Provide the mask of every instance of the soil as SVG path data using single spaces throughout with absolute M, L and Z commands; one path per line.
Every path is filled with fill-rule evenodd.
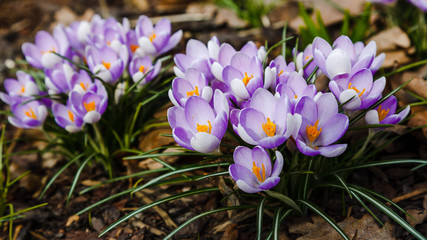
M 49 204 L 25 214 L 25 218 L 16 220 L 13 225 L 14 239 L 98 239 L 98 233 L 126 214 L 154 200 L 192 189 L 204 187 L 220 187 L 223 191 L 187 197 L 161 205 L 143 212 L 116 227 L 100 239 L 160 239 L 187 220 L 205 211 L 212 210 L 225 205 L 224 196 L 233 186 L 217 179 L 208 179 L 196 185 L 191 183 L 166 185 L 153 189 L 144 190 L 132 196 L 126 195 L 113 200 L 79 216 L 74 214 L 92 204 L 132 186 L 137 179 L 126 180 L 104 185 L 84 194 L 78 194 L 81 190 L 107 179 L 104 171 L 94 166 L 87 168 L 80 177 L 80 182 L 67 205 L 67 196 L 76 171 L 75 166 L 69 168 L 59 176 L 43 197 L 39 198 L 41 191 L 49 180 L 67 162 L 58 155 L 43 155 L 35 150 L 42 148 L 44 143 L 31 140 L 41 133 L 31 130 L 22 131 L 7 125 L 7 139 L 17 139 L 15 146 L 9 148 L 15 152 L 34 152 L 28 154 L 11 156 L 12 177 L 16 177 L 29 170 L 30 174 L 11 187 L 8 196 L 8 202 L 13 203 L 15 211 L 43 203 Z M 51 30 L 54 23 L 91 15 L 91 11 L 110 15 L 118 18 L 127 17 L 133 22 L 142 14 L 154 17 L 161 16 L 180 16 L 186 18 L 185 11 L 191 1 L 167 0 L 147 1 L 139 0 L 114 1 L 100 0 L 43 0 L 39 1 L 27 0 L 18 1 L 4 0 L 0 2 L 0 8 L 4 14 L 0 14 L 0 82 L 9 77 L 14 78 L 14 73 L 8 67 L 8 59 L 22 59 L 21 46 L 23 42 L 33 42 L 35 33 L 40 30 Z M 413 165 L 401 165 L 374 168 L 355 172 L 348 179 L 392 199 L 398 198 L 398 204 L 405 210 L 427 211 L 427 172 L 425 167 L 412 172 Z M 184 29 L 184 38 L 175 51 L 183 53 L 187 39 L 195 38 L 205 42 L 216 34 L 221 42 L 228 42 L 238 48 L 250 39 L 262 46 L 267 38 L 269 42 L 278 42 L 281 38 L 281 28 L 267 29 L 262 28 L 254 29 L 245 27 L 237 30 L 226 23 L 188 18 L 181 21 L 172 22 L 174 30 Z M 175 239 L 253 239 L 256 233 L 255 211 L 244 211 L 231 213 L 223 212 L 210 215 L 194 222 L 176 234 Z M 398 158 L 427 159 L 427 141 L 421 131 L 415 131 L 400 138 L 379 155 L 377 160 Z M 327 194 L 316 200 L 337 222 L 344 220 L 348 214 L 343 214 L 341 195 Z M 388 222 L 394 226 L 393 235 L 398 239 L 413 239 L 413 237 L 383 214 L 376 212 L 383 222 Z M 352 207 L 351 216 L 361 218 L 368 212 L 354 200 L 346 199 L 346 205 Z M 143 170 L 147 165 L 128 166 L 119 161 L 118 168 L 118 176 Z M 282 225 L 284 239 L 297 239 L 301 234 L 290 233 L 288 229 L 291 222 Z M 427 237 L 427 217 L 414 227 L 423 235 Z M 0 230 L 0 239 L 7 239 L 7 223 Z M 201 159 L 177 159 L 175 164 L 186 162 L 196 162 Z M 265 226 L 271 226 L 271 218 L 265 218 Z M 0 115 L 0 120 L 6 124 L 7 120 L 4 115 Z M 1 110 L 8 108 L 1 102 Z M 397 133 L 392 133 L 397 136 L 399 129 L 394 129 Z

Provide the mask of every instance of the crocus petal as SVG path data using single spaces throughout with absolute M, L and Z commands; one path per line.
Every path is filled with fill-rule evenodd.
M 254 193 L 262 191 L 261 189 L 255 188 L 249 185 L 245 182 L 242 180 L 238 180 L 237 182 L 236 180 L 236 185 L 243 191 L 247 193 Z
M 335 157 L 342 154 L 346 149 L 347 148 L 347 144 L 334 144 L 336 145 L 331 145 L 323 147 L 319 147 L 320 154 L 326 157 Z
M 330 119 L 326 124 L 322 125 L 322 131 L 317 140 L 317 145 L 327 146 L 333 143 L 341 138 L 347 130 L 349 123 L 348 117 L 343 114 L 337 114 L 331 118 Z
M 342 92 L 339 97 L 339 101 L 341 104 L 347 102 L 343 107 L 351 111 L 356 110 L 361 106 L 361 100 L 358 95 L 356 91 L 352 89 L 347 89 Z
M 336 76 L 350 73 L 351 69 L 351 63 L 350 59 L 344 51 L 340 49 L 336 49 L 331 52 L 331 54 L 327 57 L 326 62 L 326 73 L 330 79 L 334 79 Z
M 308 146 L 307 146 L 305 142 L 299 139 L 296 139 L 296 144 L 299 151 L 305 155 L 309 156 L 313 156 L 321 154 L 319 150 L 316 150 Z
M 179 127 L 175 128 L 174 128 L 172 132 L 174 140 L 181 146 L 187 149 L 191 150 L 195 150 L 190 143 L 193 136 L 193 134 L 189 131 L 183 128 Z
M 283 155 L 278 151 L 275 152 L 276 156 L 276 161 L 275 161 L 271 175 L 271 177 L 278 177 L 280 174 L 282 170 L 284 163 Z
M 236 164 L 243 166 L 252 166 L 252 151 L 250 148 L 243 146 L 240 146 L 236 147 L 233 153 L 233 159 Z
M 91 124 L 95 123 L 99 121 L 101 117 L 101 114 L 96 111 L 91 111 L 87 113 L 86 113 L 83 118 L 83 121 L 87 123 Z
M 267 190 L 272 188 L 277 185 L 280 181 L 280 177 L 271 177 L 267 179 L 257 187 L 262 190 Z
M 378 111 L 376 110 L 371 110 L 367 112 L 365 116 L 365 120 L 366 124 L 371 125 L 375 124 L 379 124 L 379 118 Z
M 203 132 L 199 132 L 194 135 L 190 142 L 192 147 L 197 151 L 203 153 L 210 153 L 218 149 L 220 142 L 220 140 L 215 136 L 211 134 Z

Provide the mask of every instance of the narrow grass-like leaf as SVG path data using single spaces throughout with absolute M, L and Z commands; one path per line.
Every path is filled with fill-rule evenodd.
M 340 32 L 341 35 L 345 35 L 348 36 L 349 34 L 350 15 L 350 13 L 348 9 L 345 9 L 344 12 L 344 17 Z
M 165 240 L 170 239 L 176 233 L 189 224 L 194 221 L 205 216 L 218 212 L 231 210 L 246 209 L 252 208 L 256 208 L 256 206 L 254 205 L 242 205 L 238 206 L 233 206 L 221 208 L 205 212 L 198 215 L 188 220 L 182 224 L 177 228 L 170 233 L 164 238 L 162 239 Z
M 298 212 L 302 215 L 302 212 L 300 208 L 295 202 L 295 201 L 290 198 L 287 196 L 280 193 L 269 190 L 264 191 L 270 196 L 279 200 L 283 202 L 287 205 L 292 208 Z
M 39 198 L 40 200 L 44 195 L 45 193 L 48 189 L 53 183 L 60 175 L 63 171 L 64 171 L 72 164 L 76 162 L 83 156 L 84 156 L 84 153 L 78 155 L 71 160 L 66 163 L 61 169 L 57 171 L 46 185 L 40 195 Z
M 285 218 L 291 214 L 294 210 L 293 209 L 289 209 L 283 213 L 280 218 L 279 222 L 285 221 L 284 220 Z M 272 238 L 273 234 L 273 230 L 271 230 L 269 234 L 266 239 L 266 240 L 270 240 Z
M 328 223 L 340 234 L 342 238 L 346 240 L 351 240 L 341 228 L 338 224 L 337 224 L 325 213 L 321 210 L 318 206 L 311 202 L 303 200 L 298 200 L 296 201 L 306 206 L 321 217 Z
M 306 81 L 308 84 L 310 82 L 313 77 L 314 77 L 317 72 L 319 68 L 317 65 L 315 68 L 309 76 Z
M 268 48 L 267 53 L 266 51 L 266 56 L 263 61 L 263 66 L 265 67 L 267 60 L 268 56 L 272 50 L 280 46 L 285 43 L 289 40 L 293 39 L 294 38 L 293 36 L 291 37 L 285 38 L 280 41 L 272 46 L 273 47 Z
M 371 125 L 366 125 L 354 127 L 348 129 L 348 131 L 351 131 L 363 129 L 378 128 L 382 128 L 393 127 L 396 125 L 394 124 L 369 124 Z
M 81 210 L 75 215 L 80 215 L 84 213 L 85 212 L 89 211 L 96 207 L 105 203 L 113 199 L 117 198 L 126 194 L 130 194 L 136 188 L 130 188 L 126 190 L 115 194 L 101 200 L 87 207 L 82 210 Z
M 288 23 L 286 21 L 283 27 L 282 36 L 282 40 L 286 39 L 287 27 Z M 286 41 L 284 41 L 282 45 L 282 55 L 286 60 Z
M 353 196 L 352 198 L 352 193 L 345 182 L 344 179 L 343 179 L 338 175 L 336 174 L 332 175 L 336 178 L 345 189 L 349 195 L 349 196 L 352 200 Z
M 11 220 L 9 219 L 12 218 L 16 217 L 16 216 L 29 211 L 33 210 L 37 208 L 39 208 L 47 205 L 49 203 L 44 203 L 34 206 L 32 206 L 28 208 L 15 212 L 13 212 L 7 215 L 0 217 L 0 222 Z
M 256 239 L 259 240 L 261 240 L 262 227 L 263 223 L 264 211 L 265 205 L 267 201 L 267 198 L 262 198 L 259 203 L 257 207 L 257 235 Z
M 125 160 L 144 159 L 149 158 L 167 156 L 206 156 L 210 155 L 214 156 L 218 156 L 219 155 L 201 153 L 193 152 L 169 152 L 167 153 L 161 153 L 147 154 L 135 156 L 132 156 L 124 158 L 124 160 Z
M 279 240 L 280 222 L 281 224 L 280 217 L 281 213 L 283 209 L 283 207 L 279 207 L 281 208 L 276 209 L 274 213 L 273 230 L 273 239 L 275 240 Z
M 137 209 L 126 215 L 115 222 L 100 233 L 98 237 L 102 237 L 103 235 L 123 222 L 126 221 L 137 214 L 142 212 L 153 207 L 161 204 L 167 202 L 181 198 L 193 195 L 206 193 L 210 192 L 219 191 L 219 189 L 217 188 L 204 188 L 202 189 L 197 189 L 170 196 L 153 202 Z
M 76 186 L 82 171 L 87 164 L 97 153 L 94 153 L 88 157 L 84 161 L 79 167 L 76 173 L 74 178 L 70 189 L 67 197 L 66 204 L 67 206 L 68 204 L 72 194 L 74 191 L 74 189 Z
M 29 174 L 31 172 L 30 170 L 26 172 L 17 177 L 11 181 L 6 185 L 6 188 L 8 188 L 21 179 Z
M 407 70 L 413 68 L 427 64 L 427 59 L 406 65 L 395 70 L 391 72 L 384 75 L 386 77 L 392 76 L 393 75 Z
M 371 196 L 368 194 L 355 188 L 351 188 L 351 190 L 355 192 L 364 198 L 384 213 L 395 221 L 402 227 L 405 229 L 415 237 L 420 240 L 424 240 L 427 238 L 426 237 L 422 235 L 417 231 L 408 223 L 397 214 L 389 208 L 384 204 Z
M 384 226 L 383 222 L 374 214 L 371 210 L 363 201 L 358 195 L 353 193 L 354 198 L 364 207 L 377 222 L 380 223 L 381 226 Z M 349 190 L 350 192 L 352 191 L 350 190 Z

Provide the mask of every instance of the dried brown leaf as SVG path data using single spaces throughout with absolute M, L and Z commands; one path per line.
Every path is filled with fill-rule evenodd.
M 231 225 L 227 226 L 223 235 L 221 238 L 221 240 L 229 240 L 238 239 L 239 233 L 238 235 L 238 230 L 236 229 L 237 225 L 235 224 L 229 224 Z
M 427 211 L 426 209 L 422 210 L 412 209 L 408 209 L 410 210 L 406 210 L 412 217 L 406 215 L 406 219 L 409 224 L 413 227 L 419 224 L 423 223 L 423 221 L 427 219 Z
M 395 239 L 393 235 L 393 226 L 387 223 L 380 229 L 374 219 L 369 215 L 365 215 L 360 219 L 356 219 L 352 217 L 347 218 L 338 224 L 349 237 L 351 239 L 357 235 L 358 240 L 366 239 L 372 240 Z M 312 222 L 305 220 L 289 224 L 289 232 L 291 233 L 304 235 L 296 239 L 301 240 L 338 240 L 343 238 L 323 219 L 319 216 L 312 217 Z
M 69 217 L 66 223 L 66 227 L 71 226 L 73 223 L 78 221 L 80 217 L 77 215 L 73 215 Z
M 380 32 L 376 34 L 367 41 L 367 42 L 374 41 L 376 42 L 378 52 L 382 52 L 386 51 L 395 50 L 401 48 L 408 48 L 411 46 L 409 37 L 408 36 L 405 32 L 398 27 L 397 26 L 385 30 Z

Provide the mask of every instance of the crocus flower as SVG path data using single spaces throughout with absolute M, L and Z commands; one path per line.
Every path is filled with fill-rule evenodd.
M 336 81 L 329 81 L 329 87 L 331 91 L 342 104 L 345 103 L 343 108 L 349 111 L 354 111 L 360 109 L 365 109 L 372 105 L 380 98 L 385 86 L 386 82 L 385 77 L 382 77 L 373 82 L 372 72 L 368 69 L 362 69 L 362 70 L 353 75 L 350 80 L 344 79 L 340 79 Z
M 70 102 L 69 100 L 66 107 L 65 105 L 58 103 L 53 103 L 52 108 L 52 112 L 54 116 L 56 123 L 67 131 L 71 133 L 77 132 L 81 130 L 84 125 L 83 119 L 73 112 L 72 108 L 71 107 Z
M 297 104 L 295 112 L 302 116 L 302 121 L 298 136 L 296 139 L 296 144 L 299 151 L 308 156 L 322 155 L 328 157 L 334 157 L 339 155 L 345 151 L 347 144 L 332 144 L 341 138 L 348 128 L 349 122 L 348 118 L 343 114 L 338 113 L 338 105 L 334 97 L 331 93 L 324 93 L 315 100 L 314 100 L 309 97 L 303 97 Z
M 271 61 L 269 65 L 265 70 L 266 75 L 265 80 L 264 88 L 268 88 L 269 86 L 272 90 L 276 89 L 277 85 L 281 83 L 287 83 L 291 73 L 295 72 L 295 65 L 292 61 L 288 64 L 287 64 L 283 56 L 279 55 L 281 56 L 275 57 L 277 58 L 272 61 Z M 267 72 L 273 70 L 272 72 L 273 76 L 271 84 L 267 82 L 271 79 L 267 76 Z
M 208 42 L 207 46 L 200 41 L 199 40 L 191 39 L 187 42 L 185 54 L 179 53 L 174 56 L 174 61 L 176 65 L 174 68 L 174 72 L 176 76 L 180 77 L 184 77 L 187 69 L 192 68 L 196 69 L 204 74 L 208 81 L 215 79 L 215 78 L 211 71 L 211 59 L 218 56 L 219 43 L 217 38 L 213 38 Z
M 182 37 L 182 30 L 180 30 L 175 33 L 171 35 L 171 24 L 169 20 L 165 18 L 158 21 L 154 27 L 150 19 L 146 16 L 140 16 L 135 27 L 136 37 L 137 35 L 139 47 L 143 56 L 148 55 L 154 57 L 158 56 L 170 50 L 178 44 Z
M 13 116 L 8 117 L 9 122 L 16 127 L 21 128 L 36 128 L 41 127 L 47 115 L 47 110 L 46 106 L 39 101 L 34 100 L 23 104 L 16 104 L 11 107 L 11 109 Z
M 233 153 L 233 157 L 235 164 L 230 165 L 229 170 L 230 176 L 235 180 L 238 187 L 243 191 L 247 193 L 254 193 L 270 189 L 277 185 L 280 180 L 279 176 L 283 167 L 283 155 L 278 151 L 275 152 L 276 158 L 273 168 L 272 167 L 270 156 L 265 149 L 259 146 L 254 147 L 253 150 L 243 146 L 238 146 Z
M 76 91 L 71 91 L 70 94 L 69 99 L 72 111 L 74 113 L 79 117 L 82 118 L 85 123 L 93 124 L 100 120 L 101 116 L 105 111 L 107 107 L 108 102 L 108 98 L 106 90 L 102 83 L 98 80 L 95 80 L 95 82 L 88 91 L 83 93 Z
M 106 45 L 101 47 L 93 46 L 88 46 L 86 49 L 86 53 L 87 63 L 90 69 L 93 73 L 104 81 L 108 83 L 113 83 L 117 81 L 121 75 L 127 62 L 128 58 L 128 51 L 126 46 L 122 45 L 121 50 L 118 55 L 115 50 L 110 47 Z
M 411 3 L 420 9 L 425 12 L 427 12 L 427 0 L 407 0 Z
M 311 98 L 314 98 L 317 93 L 317 92 L 316 88 L 314 84 L 307 84 L 305 79 L 298 73 L 297 72 L 293 72 L 290 76 L 287 84 L 281 82 L 278 86 L 277 84 L 276 92 L 280 94 L 281 95 L 285 95 L 289 98 L 291 106 L 290 108 L 291 113 L 294 113 L 294 111 L 296 104 L 302 97 L 307 96 Z
M 132 80 L 140 86 L 142 86 L 149 82 L 157 76 L 160 70 L 161 66 L 161 62 L 159 61 L 158 61 L 153 65 L 151 58 L 148 56 L 142 57 L 138 56 L 134 56 L 129 65 L 129 73 L 132 77 Z
M 393 124 L 393 125 L 398 123 L 402 120 L 408 115 L 410 110 L 410 106 L 408 106 L 400 112 L 396 114 L 397 101 L 396 97 L 392 95 L 381 104 L 375 109 L 368 111 L 365 116 L 365 120 L 367 124 Z
M 22 50 L 28 63 L 34 67 L 41 69 L 47 68 L 51 68 L 57 63 L 58 63 L 64 60 L 55 54 L 56 53 L 69 58 L 69 43 L 63 28 L 60 24 L 54 30 L 52 35 L 45 31 L 40 31 L 36 34 L 35 39 L 35 44 L 26 42 L 22 46 Z
M 314 45 L 310 44 L 304 49 L 304 51 L 297 54 L 296 57 L 295 64 L 298 71 L 304 78 L 308 78 L 314 70 L 317 65 L 313 59 L 313 46 Z M 320 70 L 316 75 L 316 76 L 319 75 Z
M 40 92 L 33 78 L 28 74 L 20 70 L 16 72 L 17 79 L 6 79 L 4 82 L 4 87 L 8 94 L 0 93 L 0 97 L 6 104 L 13 105 L 18 102 L 22 102 L 20 98 L 29 98 L 39 94 Z
M 88 36 L 90 35 L 91 31 L 91 24 L 87 21 L 74 21 L 68 26 L 64 29 L 72 49 L 77 52 L 82 56 L 84 55 L 85 46 L 87 45 Z
M 187 101 L 184 108 L 175 106 L 176 107 L 169 108 L 167 114 L 169 123 L 172 129 L 172 133 L 175 140 L 182 147 L 204 153 L 209 153 L 218 150 L 220 142 L 224 135 L 228 124 L 228 104 L 224 95 L 218 90 L 216 90 L 214 98 L 214 107 L 212 108 L 208 102 L 202 98 L 197 96 L 191 96 Z
M 85 93 L 93 88 L 92 85 L 94 85 L 93 81 L 89 74 L 85 71 L 84 70 L 80 70 L 80 71 L 78 74 L 77 78 L 74 82 L 74 85 L 72 89 L 74 91 L 80 92 L 78 93 L 83 94 Z
M 280 146 L 289 136 L 291 129 L 287 130 L 287 122 L 288 114 L 290 114 L 290 104 L 287 95 L 275 96 L 267 90 L 260 88 L 255 92 L 247 106 L 241 110 L 236 109 L 231 112 L 231 121 L 235 130 L 244 141 L 253 145 L 259 145 L 265 148 L 274 148 Z
M 189 97 L 194 96 L 200 96 L 208 102 L 210 102 L 212 98 L 213 94 L 213 90 L 208 84 L 208 82 L 203 73 L 195 69 L 191 68 L 185 72 L 185 78 L 178 77 L 173 80 L 172 85 L 172 89 L 169 90 L 169 97 L 172 102 L 175 106 L 179 106 L 184 107 L 186 102 Z
M 48 89 L 48 93 L 51 94 L 65 93 L 67 94 L 71 91 L 75 84 L 78 77 L 77 73 L 67 61 L 63 63 L 59 63 L 50 69 L 46 69 L 45 74 L 46 75 L 45 80 L 46 85 Z
M 263 78 L 262 62 L 256 57 L 251 57 L 244 53 L 238 52 L 232 57 L 230 65 L 226 66 L 223 71 L 223 77 L 224 81 L 231 89 L 234 95 L 238 98 L 245 100 L 249 99 L 258 88 L 263 88 L 264 85 Z

